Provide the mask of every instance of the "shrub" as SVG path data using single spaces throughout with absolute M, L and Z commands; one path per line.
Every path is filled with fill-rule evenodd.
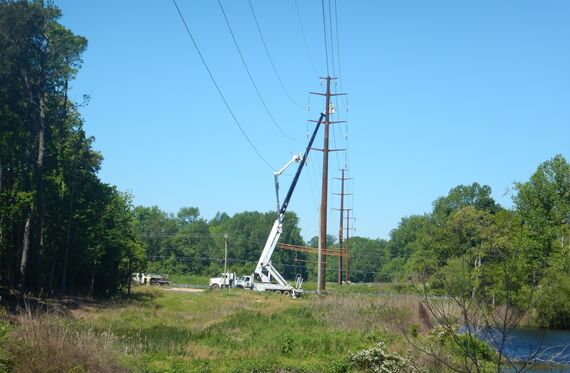
M 348 358 L 350 367 L 369 371 L 375 373 L 408 373 L 417 371 L 410 361 L 403 357 L 397 354 L 387 352 L 384 342 L 380 342 L 371 348 L 362 350 L 352 354 L 350 354 Z
M 49 315 L 39 315 L 27 314 L 17 317 L 9 336 L 3 343 L 13 372 L 119 372 L 127 371 L 118 364 L 118 359 L 114 350 L 116 338 L 110 333 L 98 333 L 89 328 L 80 328 L 77 324 Z
M 550 270 L 546 274 L 541 283 L 541 289 L 539 292 L 536 307 L 537 320 L 542 327 L 555 328 L 570 328 L 570 275 L 561 272 Z

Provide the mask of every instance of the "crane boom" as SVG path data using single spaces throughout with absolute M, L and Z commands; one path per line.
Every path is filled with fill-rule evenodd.
M 280 210 L 279 195 L 279 177 L 292 163 L 296 162 L 300 162 L 302 158 L 302 154 L 295 154 L 291 160 L 284 166 L 279 170 L 274 172 L 275 186 L 276 197 L 277 209 L 278 214 Z
M 273 225 L 255 270 L 255 275 L 258 276 L 263 283 L 270 283 L 272 276 L 281 286 L 290 286 L 280 273 L 271 265 L 271 258 L 276 246 L 282 232 L 282 226 L 286 211 L 293 192 L 297 184 L 299 177 L 306 162 L 313 143 L 315 139 L 321 124 L 325 118 L 325 114 L 321 113 L 320 119 L 317 123 L 304 153 L 299 162 L 298 167 L 285 198 L 278 212 L 278 216 Z M 290 165 L 291 161 L 281 171 L 285 168 Z

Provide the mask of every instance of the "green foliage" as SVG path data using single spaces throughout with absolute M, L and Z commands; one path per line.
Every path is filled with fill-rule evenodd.
M 0 308 L 0 373 L 6 373 L 11 371 L 10 363 L 10 359 L 9 355 L 6 350 L 6 343 L 9 337 L 9 333 L 12 329 L 10 325 L 5 318 L 4 312 Z
M 231 217 L 224 213 L 218 213 L 216 217 L 209 222 L 199 217 L 199 208 L 191 207 L 182 208 L 176 216 L 170 215 L 162 211 L 157 207 L 146 207 L 140 206 L 134 209 L 137 220 L 136 230 L 138 239 L 143 243 L 149 258 L 148 271 L 172 274 L 188 274 L 217 275 L 224 269 L 224 235 L 228 233 L 228 270 L 241 274 L 251 274 L 262 250 L 276 217 L 276 213 L 245 212 L 236 214 Z M 277 249 L 272 259 L 274 265 L 286 278 L 293 279 L 298 274 L 308 277 L 305 265 L 306 254 Z M 294 212 L 289 212 L 285 217 L 281 242 L 297 245 L 304 245 L 298 225 L 298 218 Z
M 434 203 L 433 217 L 439 222 L 443 222 L 454 212 L 466 207 L 470 206 L 478 210 L 493 213 L 500 210 L 500 206 L 496 204 L 496 203 L 491 196 L 491 187 L 484 185 L 482 186 L 476 182 L 469 186 L 460 185 L 451 189 L 447 196 L 438 198 Z
M 375 240 L 362 237 L 350 237 L 349 263 L 352 270 L 351 275 L 351 281 L 358 282 L 391 281 L 391 277 L 383 275 L 384 267 L 388 262 L 387 241 L 379 239 Z
M 86 136 L 78 105 L 68 98 L 68 88 L 82 64 L 82 55 L 87 46 L 87 40 L 75 34 L 57 22 L 62 12 L 50 2 L 38 1 L 1 1 L 0 6 L 0 132 L 0 284 L 11 286 L 18 285 L 26 290 L 63 293 L 72 292 L 99 294 L 113 294 L 127 278 L 128 266 L 145 261 L 145 255 L 133 234 L 133 219 L 130 197 L 101 182 L 97 175 L 103 157 L 92 149 L 93 138 Z
M 537 319 L 541 327 L 570 329 L 570 276 L 567 271 L 561 272 L 554 270 L 549 270 L 541 284 L 541 288 L 537 297 L 537 305 L 536 307 Z
M 535 276 L 539 276 L 547 266 L 552 264 L 551 257 L 567 256 L 569 244 L 563 245 L 564 239 L 568 240 L 568 230 L 570 226 L 570 166 L 562 155 L 558 155 L 553 158 L 541 164 L 528 182 L 515 184 L 519 194 L 513 199 L 528 229 L 528 236 L 529 244 L 527 250 Z

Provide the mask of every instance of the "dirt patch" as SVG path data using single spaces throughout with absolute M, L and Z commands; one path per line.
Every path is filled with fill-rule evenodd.
M 170 291 L 188 293 L 200 293 L 205 291 L 204 289 L 186 288 L 165 288 L 162 290 Z

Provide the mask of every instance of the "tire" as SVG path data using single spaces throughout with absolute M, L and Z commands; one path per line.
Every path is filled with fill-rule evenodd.
M 213 290 L 217 290 L 221 287 L 217 284 L 213 284 L 209 287 Z
M 290 296 L 291 293 L 289 292 L 291 291 L 285 290 L 281 293 L 285 296 Z
M 244 286 L 242 285 L 237 285 L 236 287 L 240 289 L 244 289 Z

